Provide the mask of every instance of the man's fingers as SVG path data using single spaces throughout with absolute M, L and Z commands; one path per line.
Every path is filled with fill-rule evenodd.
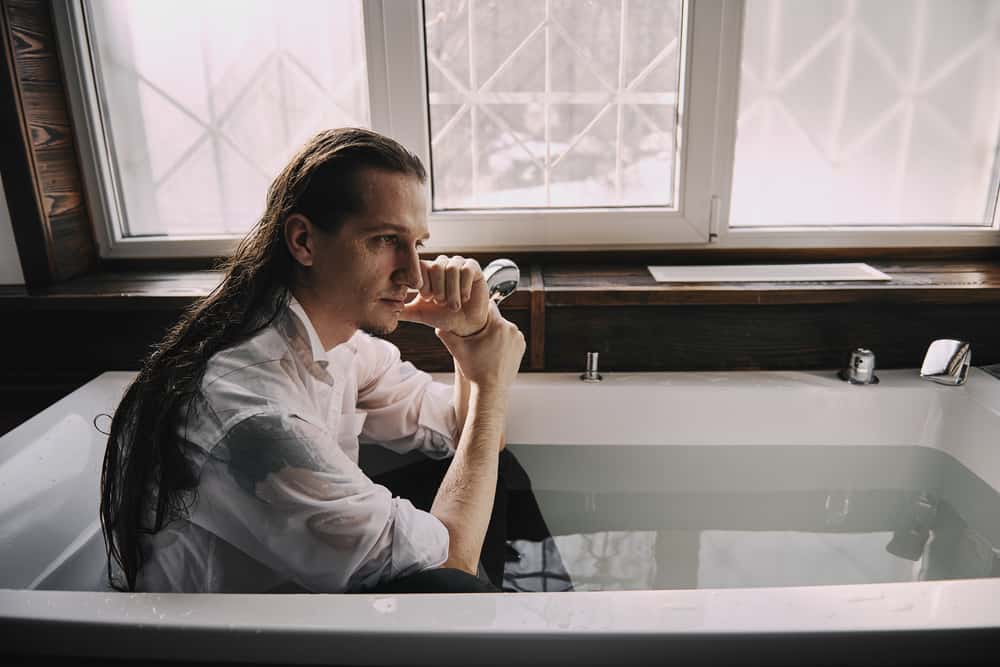
M 451 257 L 446 272 L 446 285 L 447 305 L 454 311 L 460 310 L 462 306 L 461 277 L 461 271 L 465 261 L 462 257 Z
M 400 320 L 425 324 L 433 324 L 433 313 L 428 313 L 428 305 L 432 308 L 437 308 L 423 297 L 419 295 L 405 304 L 400 314 Z
M 473 285 L 477 278 L 482 278 L 482 271 L 477 261 L 473 259 L 466 259 L 463 264 L 461 271 L 461 286 L 462 302 L 465 303 L 471 299 Z
M 487 302 L 485 284 L 481 269 L 477 261 L 459 256 L 450 257 L 441 255 L 432 261 L 422 260 L 420 264 L 422 284 L 419 290 L 420 299 L 402 313 L 402 318 L 440 327 L 446 320 L 463 332 L 482 317 L 481 307 Z M 450 315 L 461 313 L 468 305 L 472 307 L 453 322 Z M 450 314 L 446 316 L 444 312 L 434 312 L 434 307 L 441 308 Z
M 419 290 L 419 295 L 429 299 L 432 295 L 429 271 L 430 263 L 424 260 L 420 260 L 419 264 L 421 276 L 421 284 Z
M 442 304 L 446 304 L 446 274 L 449 258 L 440 254 L 428 268 L 428 272 L 431 284 L 431 293 L 435 302 Z

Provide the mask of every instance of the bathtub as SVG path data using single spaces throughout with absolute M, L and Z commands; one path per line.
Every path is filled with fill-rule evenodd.
M 879 582 L 797 580 L 791 568 L 769 563 L 768 580 L 725 578 L 738 568 L 715 563 L 690 565 L 686 582 L 672 589 L 664 572 L 630 578 L 632 589 L 478 595 L 183 595 L 117 593 L 103 589 L 103 546 L 97 517 L 99 469 L 105 443 L 94 416 L 112 411 L 133 373 L 111 372 L 101 375 L 0 439 L 0 654 L 175 660 L 350 664 L 641 664 L 652 662 L 687 664 L 952 664 L 956 659 L 991 664 L 1000 645 L 1000 577 L 982 570 L 973 578 L 921 581 L 918 564 L 894 563 Z M 731 557 L 760 562 L 803 547 L 796 543 L 762 552 L 761 535 L 800 534 L 781 518 L 771 494 L 786 494 L 834 528 L 819 538 L 841 539 L 836 526 L 853 520 L 867 526 L 880 511 L 879 493 L 929 489 L 955 506 L 989 547 L 1000 543 L 1000 522 L 990 506 L 1000 485 L 1000 380 L 975 367 L 963 387 L 945 387 L 918 379 L 916 370 L 881 371 L 879 385 L 851 386 L 828 372 L 606 373 L 602 383 L 582 383 L 575 374 L 521 374 L 511 397 L 507 440 L 527 468 L 542 498 L 609 498 L 618 490 L 667 493 L 671 503 L 644 519 L 677 532 L 679 521 L 703 521 L 691 553 L 706 552 L 705 536 L 728 543 Z M 907 526 L 873 524 L 850 539 L 884 538 Z M 370 474 L 398 464 L 390 454 L 365 459 Z M 754 464 L 756 452 L 767 452 L 767 465 Z M 574 520 L 597 515 L 584 512 L 570 512 Z

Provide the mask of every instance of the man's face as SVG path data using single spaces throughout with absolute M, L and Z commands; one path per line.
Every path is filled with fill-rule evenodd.
M 393 331 L 397 326 L 408 288 L 418 289 L 421 281 L 418 250 L 428 235 L 426 189 L 414 176 L 373 169 L 364 169 L 358 177 L 364 203 L 363 213 L 346 219 L 335 234 L 318 233 L 316 237 L 316 260 L 313 266 L 314 285 L 322 296 L 324 306 L 338 321 L 369 332 L 381 334 Z

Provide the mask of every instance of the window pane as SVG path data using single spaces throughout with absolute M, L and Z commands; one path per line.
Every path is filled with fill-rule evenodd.
M 127 236 L 165 235 L 243 234 L 262 214 L 267 186 L 282 166 L 309 136 L 321 129 L 346 125 L 367 126 L 369 121 L 361 0 L 298 0 L 293 6 L 274 0 L 234 0 L 151 2 L 140 0 L 101 0 L 87 5 L 102 106 L 125 211 Z
M 434 210 L 514 208 L 641 206 L 668 206 L 672 204 L 677 137 L 675 124 L 679 82 L 681 0 L 505 0 L 425 0 L 425 11 Z
M 983 225 L 996 189 L 997 144 L 1000 133 L 1000 3 L 988 0 L 976 1 L 884 0 L 877 2 L 750 0 L 746 3 L 731 222 L 735 226 L 814 225 Z

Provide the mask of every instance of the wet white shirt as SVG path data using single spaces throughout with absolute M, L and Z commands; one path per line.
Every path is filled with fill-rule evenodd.
M 200 478 L 186 520 L 176 521 L 143 541 L 146 558 L 137 583 L 138 590 L 186 592 L 259 592 L 300 587 L 315 592 L 365 591 L 380 582 L 442 565 L 448 557 L 448 533 L 442 522 L 372 481 L 358 467 L 359 442 L 376 442 L 402 454 L 417 449 L 436 459 L 454 454 L 455 417 L 452 390 L 401 359 L 396 346 L 359 331 L 350 340 L 326 352 L 302 307 L 294 299 L 272 324 L 252 338 L 212 356 L 187 422 L 178 429 Z

